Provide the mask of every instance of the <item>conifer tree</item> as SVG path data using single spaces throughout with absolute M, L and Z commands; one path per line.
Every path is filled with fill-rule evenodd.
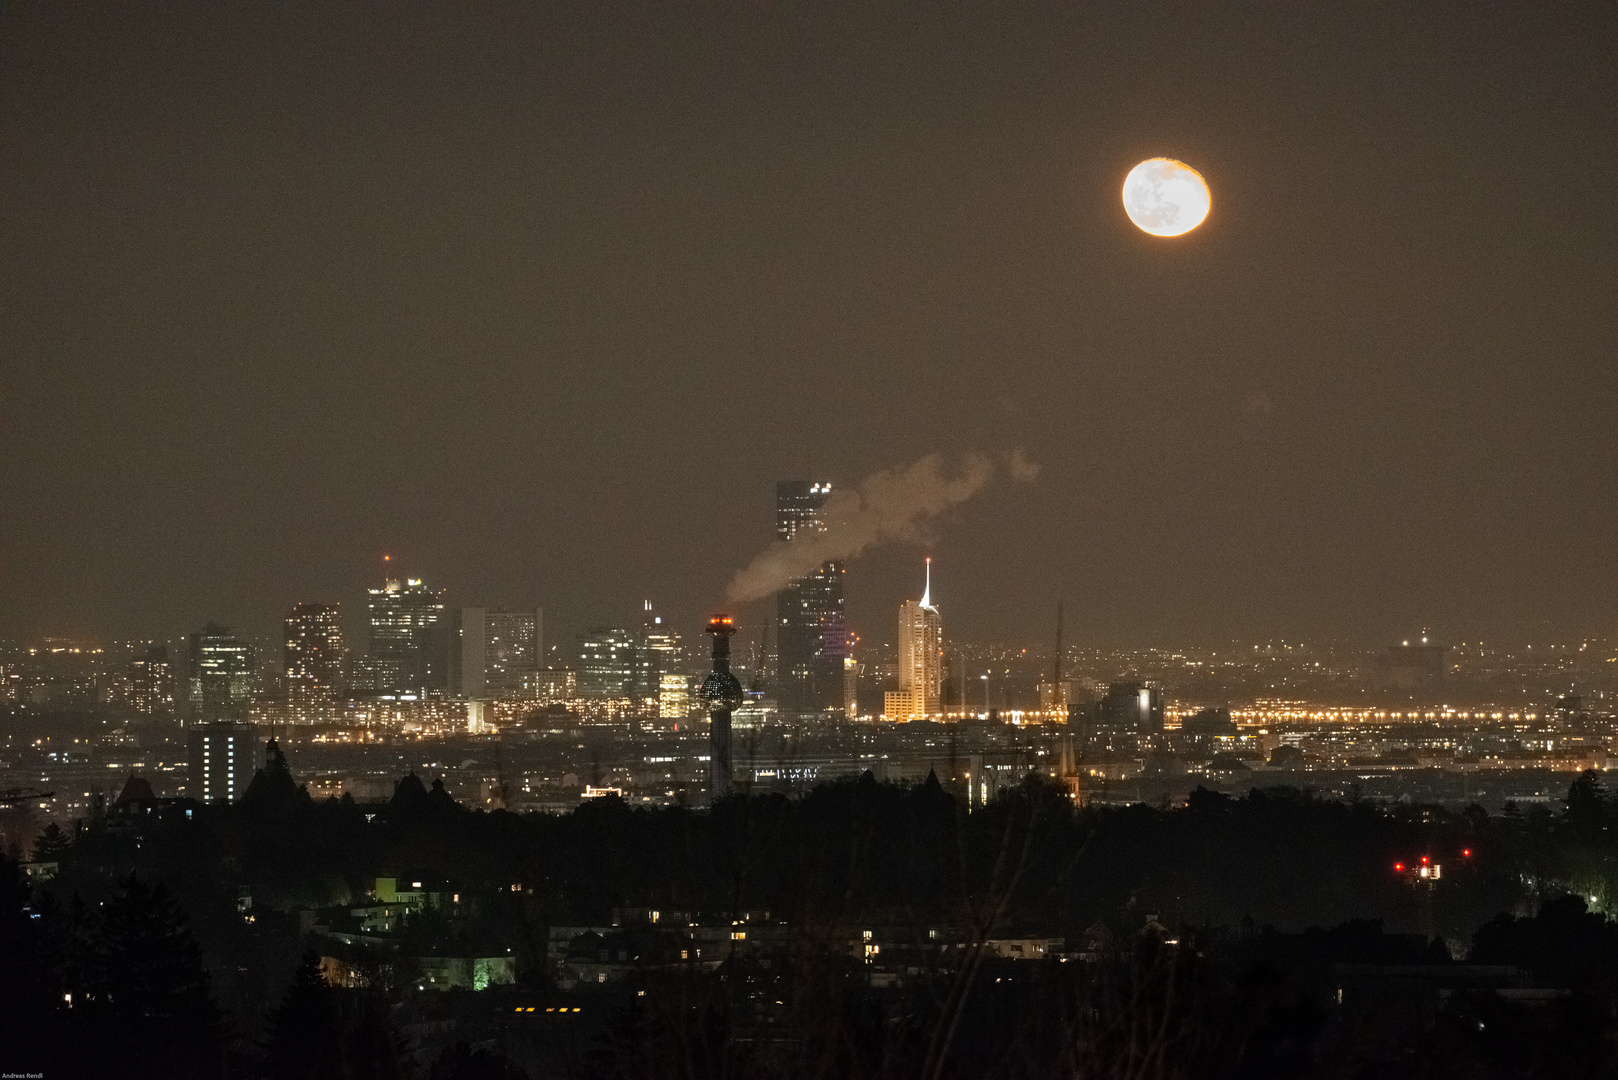
M 30 886 L 15 861 L 0 858 L 0 1045 L 6 1049 L 0 1056 L 6 1066 L 38 1070 L 50 1063 L 50 1038 L 56 1017 L 46 947 Z
M 57 860 L 71 848 L 72 841 L 55 821 L 49 823 L 35 842 L 33 858 L 37 862 L 47 862 Z
M 83 1005 L 75 1009 L 82 1050 L 99 1074 L 131 1077 L 196 1078 L 217 1076 L 220 1064 L 220 1017 L 187 920 L 163 885 L 152 886 L 134 876 L 123 882 L 120 894 L 105 902 L 91 946 Z
M 270 1074 L 276 1080 L 316 1080 L 341 1075 L 342 1044 L 339 1013 L 334 991 L 325 980 L 319 956 L 310 951 L 300 962 L 281 1004 L 272 1012 L 265 1048 Z

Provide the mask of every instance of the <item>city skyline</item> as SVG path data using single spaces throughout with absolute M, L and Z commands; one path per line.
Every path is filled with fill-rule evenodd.
M 1618 203 L 1618 4 L 783 3 L 251 4 L 0 4 L 0 956 L 6 957 L 3 1074 L 163 1080 L 994 1077 L 1029 1079 L 1618 1076 L 1618 461 Z

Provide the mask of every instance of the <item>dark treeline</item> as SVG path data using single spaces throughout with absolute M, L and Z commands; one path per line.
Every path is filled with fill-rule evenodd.
M 473 885 L 525 882 L 540 892 L 547 920 L 565 923 L 598 923 L 626 905 L 712 913 L 754 908 L 803 925 L 890 919 L 914 923 L 954 922 L 1005 885 L 994 868 L 1012 857 L 1019 877 L 1001 918 L 1007 932 L 1073 933 L 1132 904 L 1188 924 L 1253 920 L 1292 928 L 1374 916 L 1396 929 L 1418 929 L 1416 906 L 1392 865 L 1426 856 L 1445 866 L 1444 886 L 1435 892 L 1434 932 L 1463 937 L 1497 912 L 1531 909 L 1541 897 L 1570 892 L 1607 899 L 1618 882 L 1610 802 L 1592 777 L 1577 781 L 1565 813 L 1542 807 L 1492 818 L 1476 807 L 1464 811 L 1322 799 L 1291 789 L 1256 790 L 1240 799 L 1198 789 L 1184 807 L 1077 809 L 1059 788 L 1036 780 L 972 814 L 935 782 L 908 788 L 863 779 L 823 785 L 799 800 L 773 795 L 732 797 L 710 811 L 680 808 L 634 809 L 609 796 L 563 816 L 471 811 L 409 776 L 386 806 L 311 801 L 283 774 L 280 788 L 262 783 L 235 807 L 199 807 L 192 818 L 130 829 L 88 828 L 63 859 L 58 888 L 100 896 L 131 873 L 166 883 L 192 912 L 216 905 L 231 911 L 243 887 L 259 905 L 284 910 L 346 902 L 369 888 L 374 877 L 428 870 Z
M 563 817 L 465 810 L 435 784 L 407 777 L 386 806 L 309 800 L 274 753 L 239 805 L 163 807 L 142 818 L 110 814 L 43 837 L 36 857 L 57 863 L 55 880 L 31 888 L 11 862 L 3 875 L 6 1044 L 67 1072 L 117 1066 L 119 1075 L 407 1076 L 412 1068 L 389 1024 L 403 990 L 335 991 L 320 978 L 303 912 L 359 903 L 378 877 L 433 873 L 494 897 L 473 926 L 420 925 L 418 932 L 469 935 L 516 958 L 519 988 L 555 992 L 545 961 L 546 927 L 608 925 L 622 909 L 649 908 L 720 919 L 746 912 L 800 933 L 792 963 L 745 975 L 737 970 L 625 1000 L 585 1052 L 556 1066 L 569 1074 L 656 1075 L 690 1075 L 802 1074 L 811 1060 L 842 1075 L 1314 1075 L 1323 1045 L 1343 1059 L 1392 1060 L 1331 1027 L 1332 964 L 1511 964 L 1563 994 L 1548 1008 L 1457 1020 L 1454 1009 L 1422 1028 L 1423 1044 L 1453 1061 L 1517 1061 L 1520 1075 L 1554 1075 L 1575 1054 L 1586 1072 L 1610 1067 L 1611 985 L 1618 985 L 1618 933 L 1587 905 L 1605 905 L 1618 876 L 1618 810 L 1593 773 L 1579 778 L 1564 806 L 1504 814 L 1328 800 L 1284 788 L 1232 798 L 1199 789 L 1182 807 L 1077 808 L 1063 790 L 1035 778 L 973 813 L 936 781 L 905 788 L 865 778 L 820 786 L 801 799 L 740 794 L 711 809 L 635 809 L 606 797 Z M 872 926 L 947 927 L 967 941 L 1040 935 L 1076 942 L 1099 931 L 1122 943 L 1102 964 L 997 964 L 970 960 L 894 995 L 855 990 L 837 942 Z M 507 1067 L 475 1046 L 446 1049 L 436 1075 L 495 1075 Z M 1422 896 L 1393 866 L 1426 858 L 1445 867 L 1441 886 Z M 765 1040 L 760 1002 L 785 1004 Z M 756 982 L 743 1009 L 737 986 Z

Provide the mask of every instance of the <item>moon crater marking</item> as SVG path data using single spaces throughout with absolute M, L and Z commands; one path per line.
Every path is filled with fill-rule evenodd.
M 1179 161 L 1168 158 L 1153 158 L 1136 165 L 1126 177 L 1123 189 L 1123 201 L 1127 214 L 1135 225 L 1151 235 L 1162 237 L 1179 236 L 1197 227 L 1206 218 L 1211 206 L 1211 197 L 1207 184 L 1198 172 Z

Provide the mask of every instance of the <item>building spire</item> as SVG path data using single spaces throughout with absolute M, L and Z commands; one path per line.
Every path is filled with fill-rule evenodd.
M 923 608 L 931 608 L 930 595 L 930 566 L 931 560 L 929 556 L 926 560 L 926 583 L 923 596 L 920 603 Z

